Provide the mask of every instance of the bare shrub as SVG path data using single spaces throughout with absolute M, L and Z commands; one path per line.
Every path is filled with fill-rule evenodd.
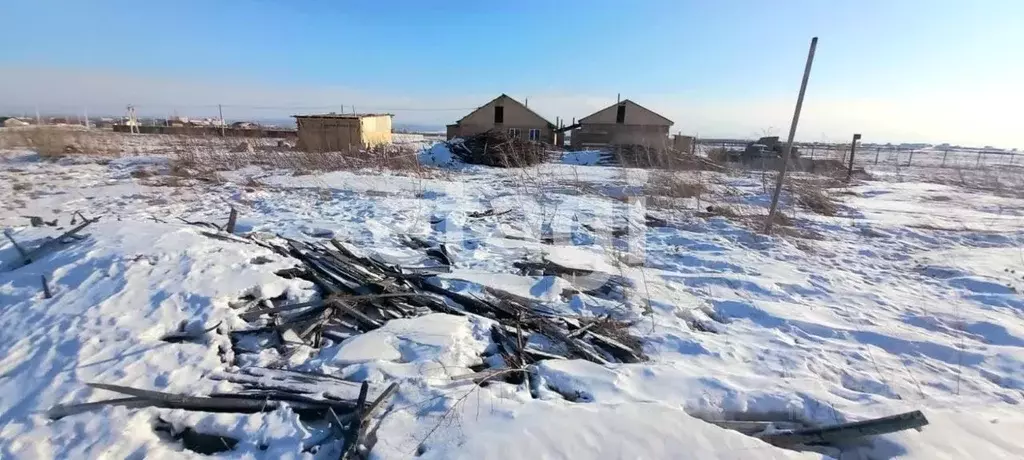
M 242 185 L 248 188 L 261 188 L 265 185 L 263 183 L 253 176 L 247 176 L 245 180 Z
M 717 216 L 729 218 L 735 218 L 740 216 L 740 214 L 734 207 L 727 205 L 710 205 L 706 207 L 706 212 L 705 216 Z
M 30 183 L 24 182 L 16 182 L 12 184 L 12 190 L 17 191 L 25 191 L 29 190 L 33 187 Z
M 617 163 L 621 166 L 635 168 L 653 168 L 676 171 L 722 170 L 721 166 L 688 151 L 681 151 L 670 148 L 659 148 L 636 144 L 616 145 L 611 152 Z
M 647 187 L 645 191 L 648 196 L 654 198 L 654 203 L 659 205 L 663 201 L 672 202 L 672 199 L 685 198 L 699 198 L 706 190 L 705 186 L 700 182 L 699 178 L 688 177 L 682 174 L 678 174 L 671 171 L 652 171 L 649 176 Z M 670 200 L 659 200 L 659 198 L 667 198 Z
M 158 187 L 180 187 L 186 185 L 185 179 L 180 176 L 155 176 L 149 178 L 143 182 L 144 185 Z
M 155 174 L 154 171 L 147 169 L 136 169 L 130 172 L 130 176 L 137 179 L 142 179 L 153 176 Z
M 708 155 L 707 154 L 709 160 L 715 163 L 720 164 L 724 164 L 728 162 L 729 158 L 729 153 L 727 149 L 723 147 L 716 147 L 709 150 Z
M 791 184 L 798 204 L 818 214 L 828 216 L 833 216 L 839 211 L 839 205 L 824 189 L 813 182 L 799 182 Z
M 792 227 L 794 222 L 792 218 L 781 211 L 777 211 L 774 216 L 773 224 L 777 226 L 786 227 Z M 756 227 L 758 228 L 763 225 L 764 219 L 757 219 L 755 222 Z

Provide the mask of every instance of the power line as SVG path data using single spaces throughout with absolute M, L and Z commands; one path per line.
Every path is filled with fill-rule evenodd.
M 222 107 L 229 108 L 264 110 L 325 110 L 337 108 L 340 105 L 310 106 L 271 106 L 239 105 L 226 104 Z M 364 107 L 368 110 L 377 111 L 451 111 L 475 110 L 479 107 L 432 108 L 413 108 L 409 107 L 405 108 L 399 108 L 373 107 Z M 189 107 L 208 107 L 206 106 L 186 106 Z M 208 106 L 214 108 L 218 106 Z M 364 108 L 363 105 L 358 107 Z

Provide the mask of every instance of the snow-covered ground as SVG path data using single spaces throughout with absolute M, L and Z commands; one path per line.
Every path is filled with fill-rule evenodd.
M 538 389 L 496 381 L 481 387 L 451 377 L 470 373 L 490 344 L 488 319 L 437 314 L 391 321 L 381 329 L 287 359 L 287 365 L 375 383 L 399 380 L 402 388 L 382 416 L 374 458 L 823 458 L 821 453 L 787 451 L 700 419 L 779 419 L 826 423 L 858 420 L 921 409 L 932 423 L 919 431 L 903 431 L 824 454 L 844 458 L 1024 458 L 1024 211 L 1024 200 L 1011 193 L 920 181 L 905 171 L 831 192 L 842 203 L 837 216 L 821 216 L 787 202 L 786 212 L 799 230 L 768 238 L 756 232 L 751 218 L 697 215 L 708 206 L 728 206 L 745 214 L 763 214 L 767 196 L 761 175 L 685 174 L 709 189 L 704 195 L 651 205 L 647 171 L 559 163 L 512 171 L 472 167 L 404 172 L 342 171 L 303 175 L 252 168 L 220 173 L 221 182 L 178 181 L 169 186 L 139 171 L 165 172 L 169 158 L 158 155 L 42 161 L 28 152 L 6 152 L 0 161 L 0 225 L 28 248 L 61 229 L 27 226 L 32 215 L 67 228 L 73 211 L 103 219 L 85 230 L 89 237 L 17 269 L 18 253 L 4 237 L 0 249 L 0 458 L 175 458 L 199 456 L 153 431 L 155 419 L 241 440 L 225 457 L 274 458 L 329 458 L 338 450 L 302 451 L 325 433 L 288 410 L 246 415 L 113 407 L 51 421 L 43 413 L 53 405 L 117 397 L 84 384 L 98 382 L 192 394 L 231 390 L 234 384 L 205 378 L 223 369 L 228 330 L 245 324 L 228 304 L 245 294 L 304 301 L 316 294 L 310 282 L 279 278 L 274 272 L 295 263 L 260 247 L 211 239 L 178 219 L 223 222 L 232 206 L 240 211 L 238 232 L 266 232 L 307 239 L 331 236 L 393 261 L 412 256 L 403 242 L 410 236 L 448 244 L 456 268 L 438 282 L 470 292 L 487 285 L 542 302 L 556 312 L 632 319 L 650 362 L 604 366 L 577 360 L 548 360 L 537 365 Z M 594 272 L 583 280 L 521 275 L 513 263 L 538 256 Z M 578 293 L 582 286 L 602 282 L 621 276 L 632 286 L 619 303 Z M 170 331 L 204 329 L 221 324 L 203 343 L 166 343 L 159 338 Z M 254 364 L 265 365 L 283 358 L 268 348 Z M 40 276 L 46 276 L 54 297 L 43 298 Z M 495 215 L 473 219 L 472 213 L 491 209 Z M 645 226 L 646 214 L 666 222 Z

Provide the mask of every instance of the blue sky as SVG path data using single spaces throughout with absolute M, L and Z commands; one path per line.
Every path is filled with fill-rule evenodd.
M 681 0 L 593 1 L 395 1 L 385 2 L 241 0 L 150 2 L 5 1 L 0 24 L 6 38 L 0 45 L 0 111 L 60 111 L 121 112 L 131 102 L 143 113 L 205 115 L 225 103 L 228 117 L 275 117 L 348 105 L 360 111 L 393 110 L 398 121 L 443 125 L 501 93 L 530 101 L 530 106 L 549 118 L 578 118 L 612 103 L 618 92 L 677 121 L 672 130 L 705 136 L 745 136 L 786 132 L 810 37 L 821 37 L 798 137 L 807 140 L 838 140 L 862 131 L 866 141 L 942 141 L 1024 147 L 1024 82 L 1024 1 L 869 0 L 849 1 L 685 1 Z

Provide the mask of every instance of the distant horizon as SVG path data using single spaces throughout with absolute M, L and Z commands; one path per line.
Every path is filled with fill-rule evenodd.
M 900 141 L 873 141 L 862 138 L 858 145 L 927 145 L 932 146 L 945 145 L 973 149 L 994 149 L 1006 151 L 1017 150 L 1024 150 L 1024 148 L 1013 146 L 1004 146 L 989 144 L 965 144 L 950 142 Z M 262 125 L 295 128 L 294 117 L 272 117 L 232 118 L 225 116 L 225 122 L 229 124 L 237 122 L 254 122 Z M 405 123 L 396 118 L 392 129 L 413 132 L 445 133 L 446 125 L 440 125 L 413 123 Z M 745 137 L 735 137 L 719 136 L 700 138 L 706 140 L 741 140 L 746 141 L 755 140 L 765 135 L 758 134 Z M 54 117 L 75 118 L 76 114 L 72 113 L 52 112 L 44 112 L 40 110 L 40 117 L 52 118 Z M 89 119 L 108 118 L 122 119 L 126 116 L 122 113 L 118 115 L 99 113 L 89 113 Z M 828 144 L 838 144 L 849 143 L 849 140 L 829 142 L 802 139 L 798 136 L 795 142 L 807 144 L 817 143 Z M 11 114 L 7 112 L 0 111 L 0 117 L 35 118 L 35 114 Z M 166 119 L 167 115 L 153 115 L 141 113 L 137 116 L 142 119 Z M 215 119 L 218 117 L 209 115 L 191 116 L 187 114 L 179 114 L 176 116 L 198 119 Z M 769 134 L 773 135 L 782 136 L 778 134 Z

